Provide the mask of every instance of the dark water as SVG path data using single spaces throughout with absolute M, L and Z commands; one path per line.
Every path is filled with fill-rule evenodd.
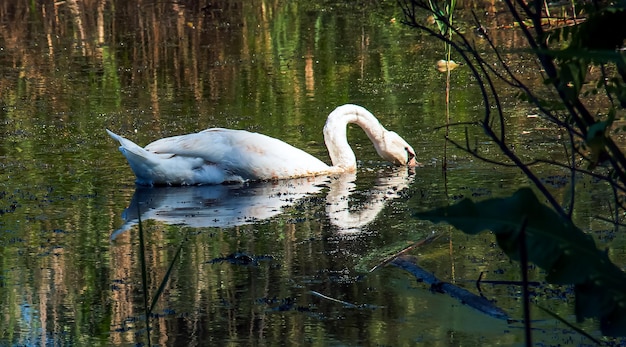
M 413 252 L 421 265 L 441 278 L 476 292 L 474 282 L 482 271 L 489 280 L 520 280 L 516 266 L 501 254 L 488 234 L 473 239 L 453 230 L 414 219 L 411 212 L 444 205 L 463 196 L 488 197 L 504 195 L 527 183 L 516 171 L 493 167 L 450 148 L 447 196 L 441 171 L 443 132 L 434 128 L 444 123 L 444 78 L 433 66 L 442 54 L 441 44 L 400 24 L 401 14 L 394 1 L 350 3 L 290 1 L 130 2 L 108 0 L 58 3 L 11 0 L 0 3 L 0 279 L 0 345 L 132 345 L 146 342 L 137 206 L 141 215 L 146 248 L 148 291 L 154 295 L 171 264 L 172 273 L 150 317 L 152 344 L 172 346 L 191 345 L 240 346 L 309 345 L 313 346 L 520 345 L 523 341 L 518 287 L 482 285 L 482 294 L 509 313 L 512 323 L 488 317 L 444 295 L 435 294 L 393 265 L 366 272 L 389 254 L 437 232 L 445 236 Z M 135 188 L 133 174 L 104 129 L 109 128 L 142 144 L 161 137 L 218 127 L 246 129 L 278 137 L 327 161 L 321 130 L 328 112 L 344 103 L 362 104 L 413 145 L 423 166 L 412 172 L 392 168 L 378 158 L 363 132 L 353 127 L 348 134 L 360 161 L 357 175 L 222 187 Z M 453 120 L 460 122 L 480 118 L 481 100 L 468 71 L 454 70 L 451 107 Z M 535 309 L 536 340 L 549 345 L 576 345 L 589 343 L 557 321 Z M 551 294 L 533 299 L 572 321 L 573 305 L 567 289 L 541 286 L 535 292 Z M 513 126 L 533 131 L 519 143 L 552 136 L 526 116 L 532 111 L 510 100 Z M 501 34 L 503 48 L 516 48 L 516 41 Z M 545 176 L 557 183 L 566 173 L 549 171 Z M 587 201 L 603 203 L 601 194 L 588 193 Z M 547 153 L 561 146 L 548 141 L 541 146 Z M 609 227 L 589 221 L 590 231 Z M 227 255 L 239 255 L 240 262 L 225 261 Z M 595 334 L 596 326 L 590 321 L 584 326 Z M 453 134 L 463 134 L 463 128 L 453 128 Z

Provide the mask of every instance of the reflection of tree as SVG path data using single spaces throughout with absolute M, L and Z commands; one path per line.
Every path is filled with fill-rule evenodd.
M 226 104 L 234 112 L 253 117 L 244 124 L 219 124 L 225 126 L 247 127 L 260 124 L 275 132 L 283 132 L 286 126 L 299 126 L 321 135 L 317 120 L 299 110 L 305 92 L 315 96 L 318 68 L 314 59 L 327 49 L 316 45 L 316 37 L 332 32 L 336 39 L 347 36 L 335 31 L 335 22 L 327 18 L 305 44 L 312 53 L 306 64 L 298 54 L 300 37 L 293 32 L 308 31 L 311 23 L 300 19 L 298 4 L 280 5 L 281 1 L 139 2 L 96 0 L 58 2 L 0 1 L 0 65 L 4 73 L 0 83 L 2 109 L 0 117 L 7 122 L 7 132 L 25 135 L 1 138 L 0 150 L 16 171 L 10 183 L 13 187 L 55 188 L 60 198 L 102 195 L 104 182 L 98 176 L 112 173 L 98 146 L 95 131 L 111 120 L 129 126 L 156 121 L 155 128 L 162 128 L 163 105 L 176 104 L 181 108 L 176 116 L 194 115 L 193 123 L 183 125 L 198 130 L 214 119 L 195 119 L 196 115 L 212 114 L 216 103 Z M 32 222 L 27 253 L 38 256 L 41 245 L 64 245 L 35 263 L 21 264 L 21 268 L 30 269 L 34 288 L 24 289 L 24 301 L 42 311 L 39 323 L 49 332 L 64 333 L 64 322 L 76 320 L 76 331 L 68 332 L 67 338 L 100 335 L 103 328 L 108 337 L 109 326 L 101 321 L 113 316 L 124 318 L 137 316 L 134 305 L 122 306 L 117 304 L 136 295 L 125 283 L 133 283 L 137 271 L 130 245 L 119 246 L 109 251 L 107 242 L 102 243 L 101 230 L 111 230 L 109 223 L 115 215 L 111 201 L 125 199 L 110 192 L 96 198 L 69 200 L 62 205 L 45 206 L 25 214 L 27 219 L 63 212 L 72 215 L 65 221 Z M 287 236 L 282 246 L 292 257 L 286 262 L 294 273 L 307 257 L 294 250 L 294 224 L 286 224 L 281 231 Z M 324 75 L 322 81 L 344 90 L 351 62 L 343 59 L 338 68 Z M 184 285 L 199 298 L 207 282 L 213 279 L 200 263 L 187 264 L 188 269 L 198 271 L 198 278 Z M 150 259 L 152 268 L 158 269 L 171 254 L 161 248 L 167 241 L 154 236 Z M 206 254 L 220 254 L 221 250 L 200 243 L 190 246 L 197 259 L 206 259 Z M 227 271 L 219 274 L 220 281 L 233 282 L 235 275 Z M 50 236 L 40 230 L 58 229 L 73 233 Z M 289 131 L 293 143 L 306 143 L 297 131 Z M 240 243 L 241 248 L 254 249 L 256 239 Z M 49 196 L 36 196 L 30 203 L 52 200 Z M 240 227 L 234 231 L 246 235 L 252 227 Z M 19 300 L 7 298 L 15 305 L 12 312 L 19 312 Z M 177 124 L 170 122 L 165 131 L 177 131 Z M 320 231 L 317 225 L 308 231 L 312 234 Z M 137 120 L 144 110 L 150 116 Z M 284 65 L 278 55 L 288 55 Z M 335 61 L 330 54 L 323 59 Z M 114 342 L 123 334 L 115 334 Z
M 415 55 L 407 54 L 406 31 L 379 19 L 388 17 L 375 6 L 319 11 L 319 3 L 270 0 L 165 1 L 75 0 L 73 13 L 67 1 L 0 1 L 0 98 L 2 191 L 34 193 L 32 197 L 19 196 L 18 212 L 2 215 L 1 222 L 20 221 L 18 241 L 0 249 L 0 258 L 18 263 L 3 263 L 3 283 L 16 283 L 15 287 L 0 287 L 2 307 L 7 307 L 4 329 L 12 329 L 21 324 L 20 311 L 23 307 L 37 307 L 42 313 L 36 324 L 74 344 L 93 345 L 93 337 L 112 343 L 135 342 L 135 331 L 111 332 L 110 322 L 140 316 L 134 305 L 137 295 L 132 286 L 139 279 L 133 234 L 111 247 L 106 230 L 114 230 L 120 207 L 128 201 L 133 191 L 119 182 L 129 182 L 125 163 L 113 159 L 118 157 L 100 131 L 107 125 L 151 128 L 163 134 L 140 130 L 139 134 L 151 138 L 216 126 L 255 129 L 325 154 L 324 146 L 310 146 L 311 142 L 321 143 L 321 129 L 327 110 L 357 95 L 387 95 L 367 102 L 389 117 L 390 127 L 414 129 L 414 124 L 439 117 L 431 102 L 424 102 L 424 115 L 402 115 L 406 101 L 384 91 L 393 83 L 407 83 L 412 94 L 428 85 L 433 75 L 405 76 L 407 67 L 415 64 Z M 326 268 L 339 272 L 343 264 L 330 264 L 324 242 L 307 242 L 325 237 L 326 225 L 317 220 L 326 214 L 326 206 L 316 201 L 305 202 L 302 208 L 288 211 L 299 219 L 296 224 L 277 217 L 266 223 L 233 227 L 226 233 L 202 233 L 186 246 L 180 273 L 171 287 L 183 292 L 166 293 L 164 303 L 194 315 L 162 336 L 173 336 L 201 327 L 206 338 L 228 324 L 228 333 L 249 338 L 249 327 L 266 326 L 265 336 L 292 336 L 298 343 L 306 326 L 322 334 L 332 328 L 321 323 L 310 327 L 302 315 L 268 316 L 264 306 L 247 306 L 248 313 L 228 306 L 203 308 L 224 298 L 254 300 L 266 293 L 292 293 L 291 278 L 315 279 L 319 290 L 333 296 L 346 288 L 315 276 Z M 149 257 L 153 283 L 161 277 L 185 228 L 146 223 L 151 233 Z M 203 261 L 235 250 L 280 254 L 280 265 L 248 277 L 247 269 L 207 266 Z M 407 49 L 422 55 L 430 49 L 427 41 L 418 40 Z M 361 201 L 347 200 L 349 206 L 367 207 L 367 193 Z M 408 298 L 397 310 L 418 306 Z M 299 305 L 318 304 L 305 296 Z M 249 295 L 240 290 L 244 284 L 252 288 Z M 365 327 L 359 333 L 381 331 Z M 351 300 L 360 301 L 355 292 Z M 351 241 L 342 246 L 355 247 Z
M 366 82 L 359 88 L 378 90 L 387 86 L 399 66 L 405 66 L 409 61 L 404 53 L 406 47 L 392 46 L 385 50 L 373 49 L 372 43 L 387 40 L 389 36 L 401 34 L 396 27 L 388 27 L 381 31 L 374 31 L 358 18 L 362 15 L 376 16 L 363 8 L 351 8 L 347 18 L 340 20 L 333 14 L 321 12 L 310 12 L 302 16 L 293 14 L 311 9 L 315 5 L 292 3 L 284 4 L 275 0 L 238 1 L 136 2 L 104 0 L 41 2 L 31 7 L 29 2 L 24 0 L 0 3 L 0 39 L 8 55 L 2 55 L 13 59 L 8 66 L 14 66 L 22 74 L 0 81 L 4 90 L 14 90 L 20 94 L 53 98 L 43 105 L 50 111 L 75 109 L 76 97 L 70 91 L 90 91 L 81 100 L 89 99 L 96 108 L 93 113 L 120 113 L 132 106 L 151 111 L 151 121 L 161 118 L 164 104 L 179 104 L 183 115 L 212 115 L 218 104 L 229 104 L 232 112 L 255 117 L 241 126 L 257 125 L 262 117 L 272 113 L 271 125 L 298 124 L 318 124 L 302 116 L 300 109 L 307 98 L 326 99 L 333 105 L 346 102 L 345 97 L 334 92 L 350 89 L 346 76 L 356 75 L 363 81 L 380 81 L 380 85 L 369 86 Z M 211 126 L 212 119 L 189 119 L 194 129 Z M 77 67 L 91 72 L 91 76 L 75 74 Z M 15 87 L 21 81 L 28 81 L 25 91 Z M 354 25 L 360 28 L 361 35 L 351 35 Z M 120 119 L 134 128 L 136 120 Z M 33 112 L 24 112 L 23 117 L 32 117 Z M 325 84 L 321 92 L 316 90 L 320 83 Z M 161 128 L 161 120 L 154 127 Z

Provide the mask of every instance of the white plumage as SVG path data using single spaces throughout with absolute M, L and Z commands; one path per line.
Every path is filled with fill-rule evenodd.
M 270 180 L 301 177 L 342 172 L 353 172 L 356 168 L 356 158 L 347 141 L 346 132 L 346 124 L 353 123 L 359 125 L 365 132 L 382 158 L 396 165 L 415 165 L 415 152 L 407 142 L 394 132 L 386 130 L 371 113 L 361 106 L 347 104 L 339 107 L 329 114 L 324 130 L 324 137 L 332 162 L 332 167 L 311 155 L 282 141 L 262 134 L 239 130 L 212 128 L 196 133 L 165 138 L 153 142 L 143 148 L 129 140 L 112 132 L 107 129 L 108 134 L 120 143 L 120 151 L 124 154 L 137 178 L 136 183 L 146 185 L 174 185 L 219 184 L 230 181 L 263 180 Z

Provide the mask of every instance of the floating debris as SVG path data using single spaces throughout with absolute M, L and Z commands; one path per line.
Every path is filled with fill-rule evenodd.
M 255 256 L 240 252 L 235 252 L 225 257 L 221 257 L 215 258 L 207 262 L 213 264 L 215 263 L 228 262 L 234 265 L 247 265 L 258 266 L 259 261 L 267 260 L 271 260 L 274 258 L 266 255 L 260 256 Z

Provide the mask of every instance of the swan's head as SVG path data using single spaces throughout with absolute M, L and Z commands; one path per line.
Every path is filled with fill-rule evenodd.
M 382 141 L 375 146 L 378 153 L 382 158 L 398 166 L 415 166 L 419 165 L 416 161 L 415 156 L 415 152 L 411 145 L 408 144 L 403 138 L 393 131 L 386 131 L 382 139 Z

